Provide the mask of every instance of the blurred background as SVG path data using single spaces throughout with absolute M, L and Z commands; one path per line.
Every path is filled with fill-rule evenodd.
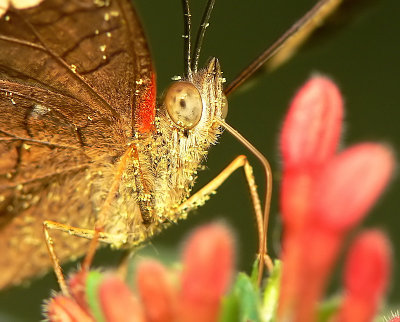
M 315 72 L 330 76 L 341 88 L 346 104 L 345 131 L 342 140 L 343 147 L 362 141 L 379 141 L 391 145 L 398 156 L 400 148 L 400 80 L 400 25 L 398 17 L 400 2 L 393 0 L 373 2 L 364 8 L 357 8 L 346 25 L 334 25 L 282 67 L 272 73 L 260 76 L 243 89 L 230 97 L 227 121 L 257 147 L 271 162 L 275 178 L 269 238 L 273 253 L 279 252 L 280 221 L 277 204 L 279 188 L 279 166 L 278 139 L 281 123 L 288 105 L 296 90 Z M 311 0 L 217 0 L 202 50 L 201 66 L 212 56 L 218 57 L 228 82 L 254 58 L 276 39 L 317 1 Z M 238 249 L 237 269 L 249 271 L 257 249 L 257 236 L 253 212 L 244 175 L 239 171 L 231 176 L 205 206 L 191 213 L 188 219 L 166 230 L 152 242 L 152 250 L 155 256 L 165 248 L 174 249 L 191 229 L 201 224 L 216 220 L 222 220 L 229 224 L 236 233 Z M 182 36 L 182 17 L 180 1 L 134 0 L 146 31 L 157 70 L 159 94 L 167 87 L 171 77 L 181 74 L 183 69 Z M 393 244 L 394 267 L 389 296 L 389 302 L 395 310 L 400 308 L 400 273 L 399 269 L 400 253 L 400 184 L 397 174 L 390 186 L 364 222 L 365 227 L 378 227 L 387 232 Z M 51 289 L 59 290 L 52 273 L 43 279 L 33 282 L 30 288 L 16 288 L 0 294 L 0 321 L 36 321 L 41 319 L 40 311 L 43 299 L 48 297 Z M 209 181 L 232 160 L 239 154 L 248 154 L 245 148 L 227 133 L 222 136 L 219 144 L 210 150 L 205 171 L 201 172 L 195 190 Z M 107 250 L 101 250 L 95 264 L 109 266 L 118 261 L 120 254 Z M 193 29 L 196 31 L 206 0 L 192 2 Z M 264 186 L 263 171 L 254 157 L 249 155 L 262 196 Z M 71 263 L 66 270 L 76 267 L 76 263 Z M 333 282 L 332 292 L 339 290 Z

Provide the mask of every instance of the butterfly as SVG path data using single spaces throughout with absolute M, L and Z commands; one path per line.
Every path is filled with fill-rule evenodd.
M 189 80 L 195 80 L 195 89 L 184 97 L 207 93 L 207 102 L 217 102 L 204 107 L 207 111 L 188 123 L 176 110 L 200 102 L 183 100 L 179 93 L 185 89 L 174 87 L 170 99 L 171 110 L 163 104 L 155 106 L 155 72 L 143 31 L 136 13 L 128 1 L 65 1 L 49 0 L 34 8 L 21 11 L 11 10 L 0 21 L 0 147 L 2 157 L 0 163 L 0 249 L 2 249 L 0 287 L 16 284 L 31 276 L 43 273 L 51 264 L 43 237 L 43 222 L 48 221 L 56 228 L 63 231 L 51 230 L 56 255 L 63 261 L 72 260 L 87 250 L 87 239 L 69 236 L 65 232 L 89 238 L 93 236 L 93 228 L 99 224 L 103 230 L 102 239 L 116 247 L 132 247 L 146 240 L 172 222 L 185 217 L 188 210 L 202 203 L 212 191 L 188 203 L 188 197 L 201 162 L 205 157 L 209 146 L 214 144 L 221 131 L 220 125 L 212 117 L 223 119 L 223 79 L 218 61 L 213 58 L 202 72 L 204 77 L 186 75 Z M 196 124 L 206 123 L 208 129 L 196 132 Z M 316 7 L 332 3 L 336 4 L 341 1 L 320 1 Z M 236 84 L 224 89 L 227 96 Z M 290 32 L 298 32 L 299 25 Z M 289 40 L 286 35 L 281 42 Z

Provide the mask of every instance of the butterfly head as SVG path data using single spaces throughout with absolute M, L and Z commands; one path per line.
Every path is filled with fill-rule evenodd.
M 217 58 L 212 58 L 205 68 L 195 73 L 192 73 L 188 78 L 173 83 L 166 91 L 160 113 L 164 115 L 163 119 L 167 121 L 172 130 L 188 135 L 195 136 L 198 140 L 205 139 L 212 133 L 218 130 L 218 125 L 215 120 L 217 119 L 225 119 L 227 112 L 227 102 L 223 92 L 223 79 L 221 69 Z

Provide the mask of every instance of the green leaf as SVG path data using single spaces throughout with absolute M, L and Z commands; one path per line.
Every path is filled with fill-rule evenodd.
M 331 321 L 332 317 L 335 315 L 338 310 L 341 303 L 341 297 L 339 296 L 335 296 L 323 302 L 318 308 L 317 317 L 317 321 L 320 322 L 326 322 Z
M 220 322 L 245 322 L 252 321 L 256 322 L 261 321 L 259 311 L 260 306 L 258 288 L 253 283 L 252 279 L 247 275 L 243 273 L 239 273 L 237 277 L 236 281 L 230 294 L 224 298 L 221 313 L 219 319 Z
M 274 268 L 271 274 L 267 280 L 266 287 L 264 293 L 262 306 L 261 313 L 262 319 L 266 322 L 275 320 L 278 305 L 280 290 L 280 286 L 282 267 L 282 263 L 278 260 L 274 260 Z
M 259 308 L 259 295 L 257 289 L 252 282 L 249 276 L 243 273 L 239 273 L 237 281 L 235 285 L 235 293 L 237 294 L 239 301 L 239 321 L 260 321 Z
M 238 299 L 239 307 L 239 321 L 260 321 L 259 310 L 259 295 L 257 290 L 249 276 L 243 273 L 239 273 L 235 286 L 234 292 L 235 292 Z
M 238 322 L 239 312 L 239 307 L 238 300 L 235 293 L 233 291 L 232 293 L 224 297 L 222 303 L 218 321 L 221 322 Z
M 250 277 L 253 285 L 257 288 L 258 288 L 258 284 L 259 268 L 259 259 L 256 259 L 253 264 L 252 269 L 252 271 Z
M 97 322 L 105 322 L 105 321 L 99 301 L 98 294 L 98 288 L 100 284 L 103 279 L 103 275 L 97 271 L 89 271 L 86 282 L 86 291 L 87 301 L 91 312 Z

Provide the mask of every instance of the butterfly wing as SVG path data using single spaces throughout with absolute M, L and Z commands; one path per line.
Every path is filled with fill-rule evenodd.
M 99 207 L 97 194 L 112 183 L 112 165 L 124 153 L 128 140 L 137 132 L 139 121 L 151 122 L 154 95 L 148 95 L 154 81 L 150 56 L 142 29 L 133 8 L 128 1 L 75 1 L 49 0 L 32 9 L 20 11 L 11 11 L 0 19 L 0 249 L 2 249 L 0 287 L 19 283 L 26 278 L 46 271 L 51 264 L 47 254 L 42 231 L 42 220 L 51 220 L 83 228 L 93 228 Z M 56 253 L 64 260 L 85 253 L 85 240 L 54 232 Z M 139 129 L 147 129 L 149 124 L 141 124 Z

